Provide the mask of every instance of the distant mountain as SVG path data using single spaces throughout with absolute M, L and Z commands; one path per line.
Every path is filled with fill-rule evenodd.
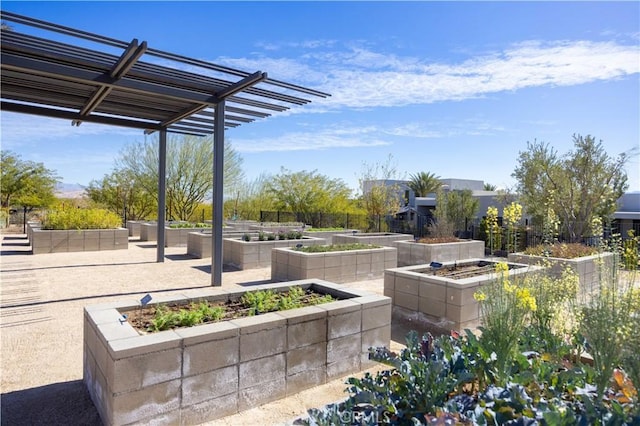
M 68 198 L 80 198 L 84 196 L 84 187 L 78 184 L 63 183 L 59 183 L 56 187 L 55 193 L 57 197 Z

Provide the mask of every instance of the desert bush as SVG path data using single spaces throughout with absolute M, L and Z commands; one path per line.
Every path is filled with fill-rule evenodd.
M 103 209 L 65 209 L 47 212 L 42 219 L 42 229 L 51 230 L 88 229 L 115 229 L 120 228 L 122 224 L 121 216 Z
M 554 243 L 556 244 L 548 245 L 542 244 L 525 249 L 524 253 L 528 255 L 543 256 L 558 258 L 571 259 L 581 257 L 594 255 L 598 253 L 598 249 L 596 247 L 588 246 L 578 243 Z

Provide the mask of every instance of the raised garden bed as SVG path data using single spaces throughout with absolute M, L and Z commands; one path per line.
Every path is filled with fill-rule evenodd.
M 131 237 L 140 237 L 141 228 L 141 224 L 146 223 L 148 223 L 148 221 L 135 220 L 128 220 L 126 223 L 126 227 L 128 230 L 128 235 Z
M 326 243 L 324 239 L 308 237 L 303 237 L 299 239 L 295 239 L 256 241 L 255 239 L 250 241 L 245 241 L 240 238 L 235 239 L 227 238 L 223 238 L 223 263 L 230 265 L 243 270 L 248 269 L 265 268 L 271 266 L 272 258 L 272 250 L 276 248 L 294 247 L 299 244 L 308 245 L 321 245 Z
M 111 229 L 65 230 L 45 230 L 40 228 L 30 227 L 30 241 L 33 254 L 68 252 L 94 251 L 128 249 L 128 232 L 127 228 Z
M 187 238 L 187 254 L 197 258 L 210 258 L 212 250 L 212 234 L 210 229 L 208 230 L 202 230 L 198 232 L 189 232 Z M 259 236 L 257 231 L 246 232 L 248 231 L 223 230 L 223 251 L 225 247 L 224 238 L 240 238 L 247 233 L 253 240 Z
M 353 229 L 343 229 L 341 230 L 320 230 L 316 231 L 312 230 L 308 230 L 304 231 L 304 235 L 306 236 L 325 239 L 327 244 L 333 244 L 333 237 L 336 235 L 354 235 L 352 234 L 358 230 Z
M 315 278 L 341 283 L 352 282 L 378 278 L 383 276 L 385 269 L 397 267 L 397 249 L 390 247 L 378 247 L 365 249 L 311 253 L 307 253 L 290 249 L 274 249 L 271 258 L 271 279 L 282 281 Z
M 475 258 L 482 258 L 484 255 L 484 241 L 470 240 L 458 240 L 460 241 L 441 243 L 426 243 L 410 241 L 399 241 L 395 243 L 398 250 L 398 266 L 406 266 L 423 264 L 427 264 L 433 262 L 445 262 L 456 261 Z
M 389 233 L 380 232 L 382 233 L 353 233 L 349 235 L 344 234 L 340 235 L 335 235 L 333 238 L 333 244 L 347 244 L 354 243 L 371 244 L 383 246 L 395 247 L 395 241 L 413 241 L 415 237 L 411 234 Z
M 139 302 L 132 300 L 86 307 L 84 311 L 84 348 L 83 379 L 104 423 L 117 426 L 134 423 L 153 424 L 196 424 L 206 422 L 285 397 L 344 375 L 358 372 L 373 365 L 368 359 L 368 347 L 389 346 L 390 337 L 391 303 L 389 298 L 343 287 L 319 279 L 258 286 L 254 290 L 272 289 L 281 292 L 297 286 L 340 299 L 334 302 L 185 328 L 180 328 L 142 335 L 121 315 L 139 309 Z M 191 298 L 180 297 L 164 299 L 162 303 L 185 303 L 235 299 L 246 293 L 239 291 L 213 294 L 204 290 L 200 295 L 193 293 Z
M 479 303 L 472 297 L 482 286 L 495 278 L 495 262 L 478 258 L 469 259 L 459 262 L 443 262 L 441 267 L 433 267 L 428 264 L 408 266 L 385 270 L 384 278 L 384 294 L 392 298 L 394 305 L 410 311 L 416 311 L 426 315 L 444 327 L 455 330 L 462 330 L 466 328 L 476 328 L 479 324 L 480 316 Z M 509 261 L 509 276 L 540 272 L 543 268 Z
M 572 269 L 579 276 L 579 285 L 581 291 L 591 291 L 597 289 L 603 277 L 610 276 L 613 272 L 614 255 L 609 251 L 604 253 L 570 259 L 529 255 L 522 253 L 511 253 L 507 256 L 509 261 L 531 265 L 542 265 L 548 267 L 554 276 L 559 277 L 566 268 Z
M 188 227 L 175 227 L 165 226 L 165 247 L 174 247 L 187 246 L 188 242 L 188 234 L 194 232 L 211 232 L 211 227 L 196 227 L 196 225 Z M 157 241 L 157 223 L 153 222 L 154 223 L 140 223 L 140 241 Z

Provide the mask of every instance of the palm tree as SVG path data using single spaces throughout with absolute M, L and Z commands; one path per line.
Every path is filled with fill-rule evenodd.
M 410 180 L 407 185 L 410 189 L 414 191 L 416 197 L 424 197 L 431 193 L 436 192 L 442 185 L 439 177 L 432 173 L 426 172 L 418 172 L 420 173 L 410 175 Z
M 488 183 L 484 183 L 484 185 L 483 190 L 488 191 L 496 191 L 497 189 L 496 185 L 495 185 Z

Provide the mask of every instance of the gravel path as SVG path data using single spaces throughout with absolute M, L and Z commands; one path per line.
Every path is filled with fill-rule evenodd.
M 131 237 L 128 250 L 99 252 L 62 253 L 31 255 L 25 234 L 3 234 L 0 257 L 0 293 L 1 393 L 1 425 L 35 424 L 100 425 L 100 419 L 82 382 L 82 318 L 84 306 L 130 298 L 140 298 L 149 293 L 153 295 L 175 295 L 189 289 L 210 289 L 210 260 L 187 257 L 185 247 L 165 248 L 165 263 L 156 263 L 155 243 L 141 242 Z M 284 399 L 212 422 L 217 425 L 286 424 L 305 414 L 307 409 L 344 399 L 346 386 L 343 378 Z M 223 272 L 223 289 L 245 288 L 270 281 L 270 268 Z M 417 324 L 397 323 L 392 330 L 392 350 L 401 349 L 407 331 Z M 383 279 L 347 284 L 347 286 L 382 293 Z

